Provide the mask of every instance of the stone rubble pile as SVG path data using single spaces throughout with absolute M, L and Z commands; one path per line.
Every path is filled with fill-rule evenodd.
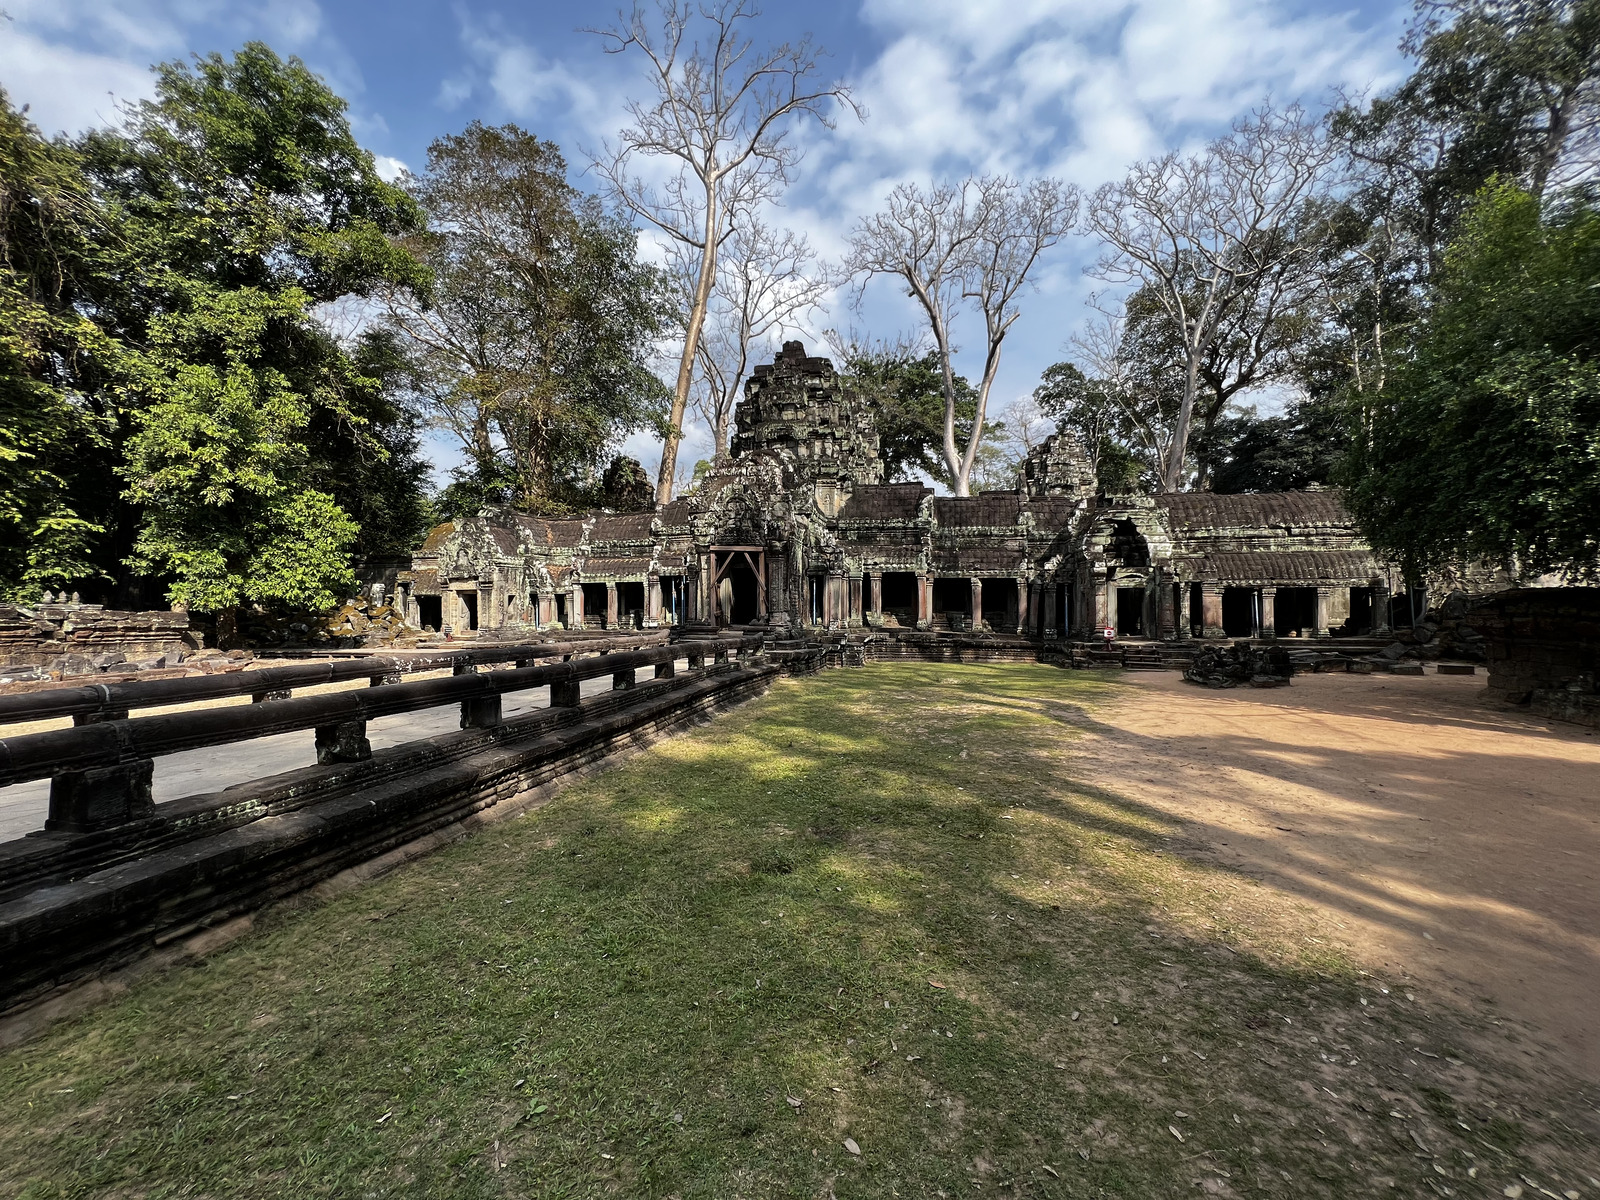
M 1289 652 L 1281 646 L 1260 647 L 1241 642 L 1203 645 L 1196 649 L 1191 663 L 1183 673 L 1187 681 L 1214 688 L 1225 688 L 1247 685 L 1257 687 L 1289 686 L 1294 669 Z
M 1487 646 L 1482 634 L 1465 621 L 1472 603 L 1465 593 L 1453 592 L 1439 605 L 1429 609 L 1413 628 L 1399 628 L 1392 632 L 1400 651 L 1392 653 L 1394 646 L 1386 648 L 1385 657 L 1392 662 L 1402 658 L 1431 662 L 1446 659 L 1482 663 L 1487 662 Z
M 251 646 L 276 647 L 316 644 L 350 647 L 393 644 L 418 638 L 422 632 L 407 625 L 401 610 L 381 601 L 362 594 L 347 601 L 330 614 L 298 610 L 268 611 L 254 609 L 238 614 L 238 632 L 242 640 Z

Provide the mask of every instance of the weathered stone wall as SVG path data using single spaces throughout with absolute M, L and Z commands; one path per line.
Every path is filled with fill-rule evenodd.
M 190 616 L 185 612 L 154 611 L 134 612 L 107 610 L 99 605 L 43 603 L 29 606 L 0 605 L 0 667 L 37 668 L 36 674 L 56 676 L 90 674 L 124 662 L 156 667 L 165 655 L 186 653 L 199 647 L 199 641 L 190 635 Z
M 1463 619 L 1488 641 L 1489 680 L 1485 699 L 1507 705 L 1524 706 L 1541 715 L 1591 726 L 1600 726 L 1600 588 L 1532 588 L 1503 592 L 1478 601 Z

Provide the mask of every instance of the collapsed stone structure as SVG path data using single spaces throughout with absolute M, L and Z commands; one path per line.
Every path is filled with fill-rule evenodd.
M 1107 628 L 1132 637 L 1322 636 L 1337 631 L 1383 633 L 1389 629 L 1397 570 L 1373 555 L 1335 493 L 1099 495 L 1083 447 L 1065 433 L 1050 438 L 1024 461 L 1016 490 L 962 498 L 936 496 L 922 483 L 884 483 L 872 406 L 830 363 L 792 342 L 748 379 L 731 448 L 693 491 L 655 510 L 554 519 L 497 511 L 435 528 L 396 580 L 398 606 L 413 626 L 510 635 L 554 627 L 756 627 L 774 630 L 918 629 L 1006 633 L 1045 640 L 1089 637 Z

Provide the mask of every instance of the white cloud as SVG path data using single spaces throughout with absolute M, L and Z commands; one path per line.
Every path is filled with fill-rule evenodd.
M 50 43 L 22 30 L 0 31 L 0 78 L 13 105 L 30 107 L 28 115 L 47 136 L 62 132 L 74 133 L 115 121 L 119 104 L 145 98 L 152 93 L 149 71 L 111 56 Z
M 409 168 L 405 162 L 397 158 L 386 155 L 374 155 L 375 169 L 380 178 L 388 182 L 393 182 L 408 172 Z
M 74 133 L 115 120 L 117 103 L 153 95 L 151 65 L 213 50 L 230 51 L 246 40 L 263 39 L 281 53 L 301 55 L 343 97 L 357 96 L 365 89 L 360 70 L 342 44 L 328 35 L 320 6 L 311 0 L 8 0 L 4 9 L 11 20 L 0 22 L 0 76 L 16 104 L 31 104 L 30 114 L 43 130 Z M 352 109 L 352 125 L 359 130 L 383 130 L 382 116 Z
M 602 61 L 597 40 L 594 55 L 581 72 L 548 57 L 509 30 L 496 15 L 478 19 L 462 7 L 457 10 L 462 45 L 480 69 L 478 73 L 453 76 L 441 82 L 436 102 L 451 111 L 483 91 L 514 118 L 544 127 L 535 131 L 546 137 L 549 126 L 560 124 L 592 142 L 612 135 L 625 118 L 623 95 L 627 88 L 606 86 L 618 72 Z

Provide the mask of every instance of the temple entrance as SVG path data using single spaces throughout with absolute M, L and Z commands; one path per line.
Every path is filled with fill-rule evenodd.
M 1008 629 L 1015 626 L 1013 611 L 1016 595 L 1016 585 L 1013 579 L 983 579 L 981 583 L 982 618 L 992 630 Z
M 568 628 L 568 597 L 565 593 L 557 592 L 553 596 L 555 621 L 558 625 L 564 628 Z
M 938 578 L 933 581 L 933 595 L 932 606 L 935 613 L 951 613 L 967 616 L 971 616 L 971 581 L 965 578 L 955 579 Z
M 457 593 L 465 618 L 465 622 L 467 630 L 477 630 L 479 626 L 478 595 L 477 591 L 463 591 Z
M 713 548 L 711 555 L 713 570 L 713 596 L 715 622 L 718 626 L 751 624 L 767 616 L 765 589 L 765 552 L 760 546 Z
M 1275 632 L 1281 636 L 1314 636 L 1316 589 L 1312 587 L 1281 587 L 1277 589 L 1275 603 Z
M 901 625 L 915 626 L 918 605 L 917 592 L 918 582 L 916 574 L 901 572 L 883 574 L 881 581 L 881 602 L 883 614 L 892 614 Z
M 440 628 L 442 621 L 442 604 L 440 596 L 417 596 L 416 601 L 418 612 L 418 621 L 422 627 L 436 631 Z
M 582 589 L 584 616 L 583 626 L 590 628 L 604 628 L 608 609 L 607 589 L 605 583 L 582 583 Z
M 1115 624 L 1116 632 L 1119 636 L 1144 637 L 1144 613 L 1146 589 L 1142 586 L 1138 587 L 1116 587 L 1116 617 Z
M 620 628 L 631 629 L 642 626 L 645 601 L 645 586 L 643 582 L 630 581 L 617 583 L 618 624 Z
M 1232 638 L 1247 638 L 1255 636 L 1257 629 L 1257 592 L 1254 588 L 1234 587 L 1224 587 L 1222 598 L 1222 623 L 1225 636 Z

